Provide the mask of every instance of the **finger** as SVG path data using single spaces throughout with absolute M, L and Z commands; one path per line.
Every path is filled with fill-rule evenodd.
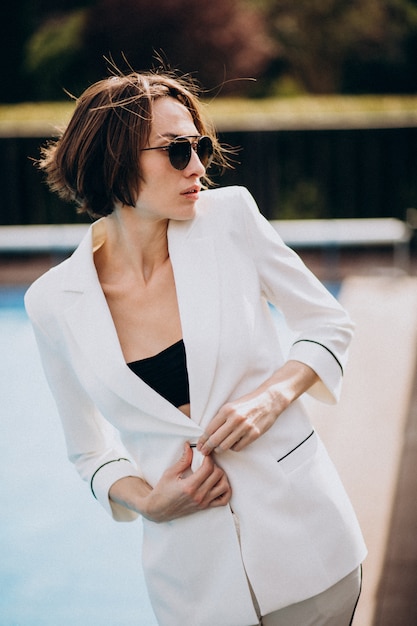
M 207 426 L 206 430 L 200 437 L 197 443 L 197 449 L 201 450 L 202 446 L 209 440 L 210 440 L 213 434 L 217 431 L 225 424 L 227 420 L 227 416 L 223 407 L 219 412 L 210 422 Z
M 183 449 L 183 453 L 181 457 L 168 471 L 168 473 L 172 473 L 180 478 L 183 473 L 190 468 L 192 462 L 193 456 L 192 450 L 188 442 L 186 442 Z
M 209 456 L 204 456 L 201 465 L 190 475 L 188 477 L 190 485 L 194 490 L 198 489 L 206 482 L 213 472 L 213 469 L 216 467 L 211 457 Z
M 224 422 L 214 433 L 207 438 L 205 442 L 200 448 L 200 452 L 204 455 L 210 454 L 215 449 L 219 448 L 219 450 L 226 449 L 240 438 L 244 424 L 236 424 L 235 421 L 230 420 Z M 224 447 L 223 443 L 227 440 L 230 445 Z
M 216 444 L 215 451 L 218 453 L 226 451 L 226 450 L 235 449 L 235 447 L 243 438 L 253 440 L 257 437 L 254 430 L 248 422 L 244 421 L 240 421 L 238 422 L 230 423 L 228 426 L 221 429 L 211 437 L 211 444 Z M 249 440 L 244 443 L 249 443 Z M 204 454 L 204 449 L 202 451 Z
M 216 506 L 223 506 L 230 500 L 231 494 L 231 488 L 226 476 L 222 473 L 220 477 L 211 487 L 204 496 L 201 501 L 201 508 L 206 508 L 213 505 Z M 209 485 L 204 485 L 207 487 Z
M 204 507 L 205 509 L 212 508 L 223 507 L 227 505 L 230 501 L 231 499 L 231 492 L 227 491 L 210 501 L 208 505 Z
M 204 496 L 222 480 L 225 475 L 223 470 L 215 464 L 211 456 L 204 457 L 201 467 L 189 478 L 189 483 L 192 489 L 200 492 L 200 496 L 203 492 Z
M 223 470 L 213 462 L 212 457 L 205 457 L 201 467 L 193 474 L 184 478 L 182 488 L 188 495 L 194 506 L 199 510 L 203 510 L 209 507 L 216 500 L 215 506 L 223 506 L 230 500 L 231 494 L 231 489 L 227 478 Z
M 237 442 L 232 445 L 230 449 L 235 452 L 238 452 L 242 450 L 249 445 L 252 441 L 253 440 L 248 437 L 243 436 L 245 437 L 240 438 Z
M 250 424 L 247 423 L 240 426 L 222 441 L 218 445 L 215 450 L 218 453 L 228 450 L 239 451 L 243 449 L 258 438 L 261 434 L 259 429 Z
M 259 429 L 251 427 L 250 429 L 242 433 L 241 437 L 237 439 L 230 449 L 237 452 L 243 449 L 256 440 L 260 437 L 261 433 Z
M 199 451 L 205 456 L 210 455 L 217 446 L 212 439 L 208 438 L 203 442 L 205 443 L 200 445 Z
M 211 498 L 209 506 L 223 506 L 229 502 L 231 498 L 232 494 L 232 490 L 229 482 L 226 476 L 223 476 L 221 480 L 217 483 L 210 493 L 210 498 Z
M 236 445 L 243 439 L 245 435 L 245 431 L 244 427 L 240 427 L 240 428 L 232 432 L 221 441 L 220 441 L 215 450 L 218 453 L 224 452 L 231 449 L 234 450 Z

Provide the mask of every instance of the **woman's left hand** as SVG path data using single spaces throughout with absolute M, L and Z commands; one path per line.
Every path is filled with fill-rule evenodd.
M 268 392 L 264 392 L 253 397 L 245 396 L 235 401 L 225 404 L 209 424 L 205 432 L 198 441 L 197 447 L 203 455 L 208 455 L 214 450 L 218 452 L 231 449 L 235 451 L 239 451 L 258 438 L 272 426 L 279 414 Z
M 204 455 L 209 455 L 214 451 L 219 452 L 228 450 L 239 451 L 243 449 L 262 435 L 271 427 L 279 416 L 288 406 L 295 399 L 314 384 L 319 379 L 314 371 L 305 364 L 295 361 L 289 361 L 255 391 L 240 398 L 224 405 L 214 417 L 197 443 L 197 448 Z

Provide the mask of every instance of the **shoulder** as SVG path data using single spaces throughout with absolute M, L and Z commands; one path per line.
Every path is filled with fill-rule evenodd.
M 86 288 L 91 281 L 95 271 L 92 253 L 92 228 L 90 227 L 78 246 L 71 256 L 42 275 L 30 286 L 25 295 L 25 305 L 28 315 L 32 318 L 41 317 L 47 319 L 59 314 L 66 305 L 68 299 L 64 294 L 80 291 Z
M 69 259 L 68 259 L 49 270 L 32 283 L 26 292 L 24 297 L 26 311 L 31 319 L 43 316 L 49 311 L 50 312 L 55 309 L 59 301 L 59 295 L 62 290 L 62 284 L 63 284 Z
M 216 209 L 229 210 L 238 209 L 247 204 L 255 203 L 254 202 L 253 198 L 248 190 L 242 186 L 230 186 L 226 187 L 221 187 L 214 189 L 209 189 L 202 192 L 198 205 L 198 210 L 202 213 Z
M 244 186 L 231 186 L 206 190 L 202 192 L 197 207 L 196 221 L 208 226 L 212 223 L 214 227 L 220 223 L 225 228 L 229 223 L 235 225 L 245 219 L 247 214 L 259 211 L 255 201 L 249 191 Z

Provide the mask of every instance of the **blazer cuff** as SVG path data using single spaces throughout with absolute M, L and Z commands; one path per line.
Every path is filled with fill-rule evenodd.
M 106 463 L 99 467 L 93 475 L 91 479 L 91 491 L 95 497 L 114 520 L 123 522 L 134 521 L 139 515 L 139 514 L 117 503 L 112 502 L 109 497 L 109 491 L 111 486 L 119 479 L 130 476 L 141 478 L 140 474 L 136 471 L 134 466 L 128 459 L 120 458 Z
M 320 380 L 315 383 L 308 391 L 309 395 L 320 401 L 329 404 L 335 404 L 339 400 L 341 391 L 343 376 L 343 368 L 336 355 L 323 344 L 311 340 L 303 339 L 294 343 L 291 348 L 287 359 L 299 361 L 307 365 L 316 372 Z

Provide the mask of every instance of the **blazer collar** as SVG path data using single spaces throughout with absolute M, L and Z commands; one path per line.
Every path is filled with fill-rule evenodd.
M 188 371 L 190 383 L 191 418 L 199 424 L 204 420 L 205 412 L 212 388 L 217 362 L 219 344 L 220 324 L 219 267 L 212 238 L 199 235 L 193 227 L 195 222 L 171 222 L 168 232 L 169 251 L 174 274 L 184 342 L 186 350 Z
M 87 357 L 96 375 L 102 379 L 106 385 L 124 399 L 143 411 L 196 432 L 196 425 L 201 423 L 209 399 L 217 362 L 220 319 L 218 268 L 213 242 L 210 238 L 193 236 L 193 222 L 171 222 L 168 231 L 168 244 L 174 275 L 186 354 L 190 386 L 191 420 L 137 377 L 126 365 L 111 314 L 99 281 L 93 258 L 93 237 L 102 227 L 99 221 L 92 225 L 77 249 L 67 263 L 66 274 L 63 281 L 63 290 L 74 294 L 64 313 L 65 320 L 80 349 Z M 197 437 L 201 430 L 194 433 Z

